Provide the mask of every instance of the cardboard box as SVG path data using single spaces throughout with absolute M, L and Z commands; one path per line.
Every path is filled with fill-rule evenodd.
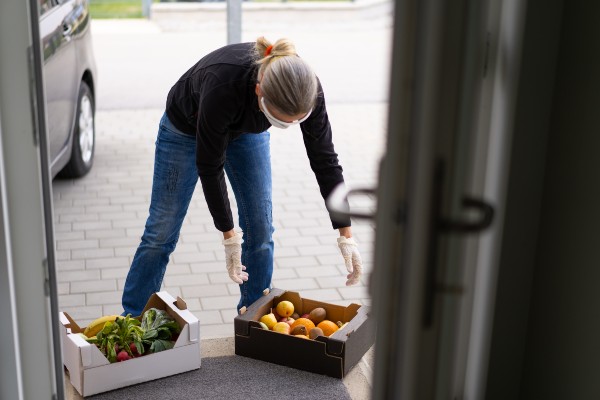
M 122 362 L 110 363 L 107 359 L 95 345 L 89 343 L 76 333 L 84 332 L 67 313 L 61 312 L 59 317 L 63 327 L 61 332 L 63 360 L 65 366 L 68 371 L 70 382 L 83 397 L 184 372 L 200 368 L 200 350 L 199 321 L 186 307 L 184 301 L 179 298 L 175 299 L 169 293 L 162 291 L 152 295 L 144 309 L 155 308 L 164 310 L 177 321 L 181 328 L 181 332 L 177 339 L 173 349 L 145 355 Z
M 243 315 L 239 315 L 234 319 L 235 337 L 235 354 L 342 379 L 357 364 L 369 348 L 373 345 L 375 338 L 375 326 L 373 318 L 369 318 L 369 307 L 353 304 L 346 307 L 303 298 L 296 292 L 273 289 L 270 293 L 253 303 Z M 321 306 L 327 311 L 327 319 L 334 321 L 349 322 L 346 326 L 327 337 L 317 337 L 315 341 L 262 329 L 258 322 L 261 316 L 268 314 L 281 300 L 288 300 L 294 304 L 295 312 L 301 315 Z

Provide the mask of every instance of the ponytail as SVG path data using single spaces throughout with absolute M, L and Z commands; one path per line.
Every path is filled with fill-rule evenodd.
M 288 39 L 279 39 L 273 44 L 264 37 L 259 37 L 256 42 L 255 48 L 258 67 L 258 77 L 265 100 L 270 106 L 287 115 L 295 115 L 306 113 L 313 108 L 317 95 L 317 81 L 316 76 L 308 64 L 297 55 L 295 45 Z

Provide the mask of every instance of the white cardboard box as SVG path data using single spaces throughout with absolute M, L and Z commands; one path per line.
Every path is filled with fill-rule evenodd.
M 63 361 L 69 373 L 70 382 L 82 396 L 87 396 L 196 369 L 201 366 L 200 347 L 199 321 L 190 311 L 186 309 L 185 302 L 179 298 L 175 299 L 165 291 L 154 293 L 146 305 L 144 311 L 152 307 L 165 310 L 177 321 L 182 329 L 173 349 L 155 353 L 149 354 L 122 362 L 110 363 L 107 359 L 95 345 L 89 343 L 76 333 L 84 332 L 67 313 L 60 312 L 60 320 L 64 329 L 61 330 Z

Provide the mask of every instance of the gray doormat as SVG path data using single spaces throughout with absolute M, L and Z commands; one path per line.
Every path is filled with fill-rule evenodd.
M 240 356 L 203 358 L 200 369 L 88 397 L 86 399 L 101 400 L 117 400 L 132 399 L 155 400 L 222 400 L 237 399 L 250 400 L 281 399 L 329 399 L 352 400 L 342 380 Z

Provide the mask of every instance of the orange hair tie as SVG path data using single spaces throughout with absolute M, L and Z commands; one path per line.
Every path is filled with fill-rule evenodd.
M 273 45 L 270 45 L 266 48 L 265 53 L 265 57 L 269 56 L 273 48 Z

